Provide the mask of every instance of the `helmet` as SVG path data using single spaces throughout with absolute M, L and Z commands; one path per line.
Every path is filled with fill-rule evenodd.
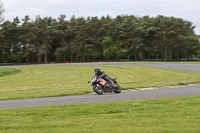
M 100 72 L 100 67 L 99 69 L 98 67 L 94 69 L 95 74 L 98 74 L 96 73 Z

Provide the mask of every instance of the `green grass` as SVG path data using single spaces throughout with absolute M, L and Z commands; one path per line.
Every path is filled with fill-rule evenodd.
M 126 62 L 128 61 L 119 62 L 122 64 L 165 64 L 172 63 L 185 64 L 185 63 L 188 64 L 200 64 L 200 61 L 130 61 Z M 110 64 L 120 63 L 118 62 L 100 62 L 103 63 L 112 63 Z
M 14 74 L 20 72 L 20 70 L 14 68 L 10 68 L 0 67 L 0 77 L 1 77 Z
M 177 133 L 200 133 L 200 105 L 200 96 L 196 96 L 194 97 L 171 98 L 137 101 L 131 101 L 110 103 L 98 104 L 69 105 L 61 106 L 52 106 L 46 107 L 28 108 L 14 109 L 0 110 L 0 132 L 5 133 L 114 133 L 112 132 L 119 133 L 164 133 L 172 132 Z
M 21 72 L 10 75 L 0 77 L 0 100 L 22 99 L 44 97 L 63 96 L 87 94 L 93 92 L 92 87 L 87 82 L 94 74 L 93 69 L 97 66 L 64 66 L 39 66 L 11 67 L 18 70 Z M 200 74 L 198 73 L 174 70 L 162 69 L 150 67 L 142 66 L 101 66 L 100 68 L 106 72 L 109 76 L 113 77 L 117 77 L 119 82 L 122 89 L 139 89 L 149 87 L 158 87 L 172 85 L 180 85 L 185 84 L 200 83 Z M 10 67 L 6 67 L 10 69 Z

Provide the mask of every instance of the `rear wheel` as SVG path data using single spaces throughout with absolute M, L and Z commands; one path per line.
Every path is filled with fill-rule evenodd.
M 121 93 L 121 88 L 118 84 L 116 88 L 114 91 L 116 93 Z
M 95 85 L 94 84 L 93 89 L 98 95 L 102 95 L 103 93 L 102 87 L 97 85 Z

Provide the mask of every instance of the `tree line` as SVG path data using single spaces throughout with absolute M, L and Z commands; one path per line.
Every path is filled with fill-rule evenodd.
M 49 17 L 42 18 L 38 15 L 34 20 L 30 20 L 29 16 L 25 16 L 21 21 L 17 16 L 13 21 L 6 21 L 1 24 L 0 35 L 0 63 L 8 62 L 17 63 L 46 63 L 55 61 L 58 62 L 64 62 L 68 61 L 75 62 L 87 61 L 110 60 L 130 59 L 131 60 L 160 59 L 163 60 L 180 59 L 200 56 L 200 43 L 199 41 L 200 37 L 194 33 L 195 26 L 189 21 L 178 18 L 159 15 L 155 17 L 145 16 L 142 17 L 130 15 L 120 15 L 113 18 L 109 16 L 102 16 L 101 18 L 95 17 L 77 17 L 73 16 L 67 21 L 65 15 L 61 15 L 56 19 Z

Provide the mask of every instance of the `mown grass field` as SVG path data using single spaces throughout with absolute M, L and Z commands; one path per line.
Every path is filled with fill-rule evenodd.
M 31 108 L 25 108 L 0 110 L 0 133 L 114 133 L 112 132 L 121 133 L 161 133 L 165 132 L 184 133 L 200 133 L 200 96 L 196 96 L 194 97 L 171 98 L 137 101 L 130 101 L 109 103 L 74 105 L 54 106 Z M 87 82 L 93 74 L 93 69 L 97 66 L 69 66 L 48 66 L 4 67 L 0 67 L 0 100 L 31 98 L 56 96 L 75 95 L 91 93 L 92 89 L 90 85 Z M 139 89 L 147 87 L 155 87 L 173 85 L 177 85 L 195 83 L 200 83 L 200 74 L 196 73 L 181 71 L 163 69 L 141 66 L 100 66 L 109 76 L 117 77 L 123 90 L 131 88 Z
M 166 133 L 170 132 L 177 133 L 200 133 L 200 96 L 196 96 L 194 97 L 172 98 L 158 99 L 154 100 L 132 101 L 110 103 L 98 104 L 69 105 L 63 106 L 52 106 L 46 107 L 28 108 L 14 109 L 0 110 L 0 132 L 3 133 L 114 133 Z
M 13 68 L 1 68 L 0 66 L 0 77 L 14 74 L 20 72 L 20 70 Z
M 67 66 L 32 66 L 4 67 L 0 67 L 0 73 L 8 68 L 11 69 L 17 70 L 17 73 L 15 72 L 6 76 L 0 76 L 0 100 L 23 99 L 31 98 L 48 97 L 60 96 L 77 95 L 93 93 L 92 86 L 86 82 L 94 75 L 93 69 L 97 66 Z M 109 76 L 113 77 L 117 77 L 119 82 L 122 89 L 139 89 L 149 87 L 158 87 L 172 85 L 180 85 L 185 84 L 200 83 L 200 74 L 198 73 L 189 72 L 173 70 L 162 69 L 150 67 L 142 66 L 100 66 L 100 68 L 106 72 Z
M 179 64 L 200 64 L 200 61 L 162 61 L 164 62 L 160 61 L 161 62 L 157 61 L 127 61 L 129 62 L 123 61 L 125 62 L 119 62 L 122 64 L 167 64 L 171 63 L 174 64 L 172 63 Z M 116 63 L 114 62 L 108 62 L 111 63 Z

